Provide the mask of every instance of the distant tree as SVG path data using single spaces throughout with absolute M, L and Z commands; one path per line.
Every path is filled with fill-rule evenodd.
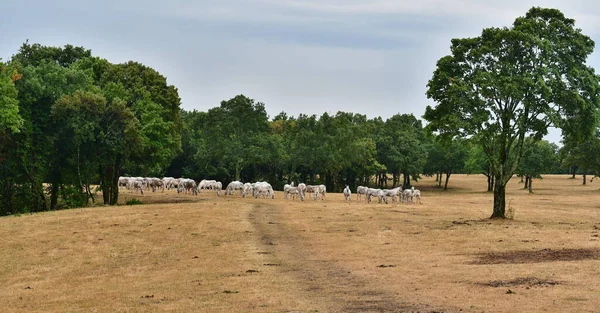
M 233 180 L 252 180 L 259 175 L 259 170 L 263 176 L 262 169 L 268 168 L 274 157 L 278 152 L 271 140 L 272 136 L 271 128 L 265 108 L 263 103 L 258 102 L 243 95 L 239 95 L 226 101 L 222 101 L 219 107 L 212 108 L 205 113 L 197 113 L 192 125 L 187 126 L 193 128 L 194 135 L 193 142 L 195 154 L 191 159 L 202 169 L 200 174 L 206 177 L 217 178 L 226 182 Z
M 561 153 L 563 157 L 563 165 L 575 167 L 579 170 L 582 175 L 582 184 L 586 186 L 587 174 L 591 174 L 596 175 L 600 174 L 598 171 L 600 162 L 600 133 L 597 133 L 596 136 L 577 142 L 568 140 L 562 141 L 566 144 L 561 148 Z
M 444 190 L 447 190 L 449 179 L 451 175 L 457 171 L 461 171 L 464 169 L 469 153 L 469 147 L 466 141 L 461 139 L 443 140 L 439 137 L 433 137 L 433 143 L 431 144 L 428 156 L 428 161 L 426 167 L 430 168 L 436 175 L 438 186 L 441 186 L 442 182 L 442 174 L 445 174 Z
M 597 123 L 595 113 L 599 105 L 598 93 L 600 85 L 593 69 L 586 65 L 586 58 L 593 52 L 594 42 L 575 27 L 574 20 L 566 18 L 558 9 L 531 8 L 525 16 L 517 18 L 510 28 L 485 28 L 479 37 L 452 40 L 451 55 L 441 58 L 437 63 L 437 68 L 428 84 L 427 96 L 438 103 L 435 107 L 428 106 L 424 115 L 430 129 L 448 137 L 458 136 L 468 138 L 482 147 L 489 160 L 494 179 L 494 197 L 492 218 L 505 218 L 505 201 L 506 185 L 516 171 L 523 153 L 529 149 L 526 137 L 532 137 L 531 144 L 541 140 L 550 125 L 562 128 L 565 134 L 576 133 L 585 139 L 590 136 Z M 571 124 L 571 119 L 581 121 Z M 588 123 L 581 123 L 586 118 Z
M 427 161 L 427 156 L 428 150 L 426 144 L 427 140 L 421 122 L 411 114 L 396 114 L 385 121 L 376 137 L 378 158 L 379 162 L 386 166 L 387 170 L 384 174 L 391 173 L 394 178 L 394 185 L 396 184 L 396 180 L 402 174 L 404 180 L 402 184 L 403 188 L 410 188 L 411 184 L 411 178 L 417 180 L 422 172 Z
M 525 181 L 525 188 L 528 188 L 529 193 L 533 193 L 532 188 L 533 179 L 542 179 L 542 174 L 548 173 L 552 168 L 556 161 L 558 148 L 556 145 L 545 140 L 544 140 L 526 145 L 529 147 L 524 153 L 516 173 L 524 177 Z
M 476 145 L 471 147 L 469 150 L 464 169 L 466 173 L 473 174 L 483 174 L 487 179 L 487 191 L 491 193 L 494 189 L 494 177 L 489 160 L 480 145 Z

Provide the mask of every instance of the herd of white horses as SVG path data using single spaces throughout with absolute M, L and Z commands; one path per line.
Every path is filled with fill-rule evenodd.
M 118 182 L 119 187 L 123 187 L 133 192 L 140 192 L 142 195 L 146 189 L 151 191 L 176 189 L 178 193 L 183 193 L 197 195 L 203 190 L 214 192 L 220 197 L 223 187 L 222 183 L 215 180 L 208 180 L 204 179 L 197 183 L 194 179 L 166 177 L 162 178 L 150 177 L 120 177 Z M 420 190 L 414 188 L 406 189 L 399 187 L 391 189 L 384 189 L 370 188 L 363 186 L 356 187 L 357 201 L 365 200 L 370 204 L 375 197 L 379 203 L 388 204 L 389 199 L 394 203 L 410 203 L 417 202 L 422 203 Z M 233 181 L 226 186 L 224 195 L 231 196 L 238 192 L 242 197 L 251 196 L 257 198 L 261 197 L 275 199 L 275 193 L 272 186 L 267 182 L 243 183 L 239 181 Z M 293 183 L 284 185 L 283 192 L 285 199 L 298 199 L 304 201 L 307 196 L 311 197 L 315 200 L 325 200 L 326 192 L 326 185 L 308 185 L 302 182 L 296 186 Z M 350 201 L 352 192 L 347 184 L 343 191 L 345 201 Z

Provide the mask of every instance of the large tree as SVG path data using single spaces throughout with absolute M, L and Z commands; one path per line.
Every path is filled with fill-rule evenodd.
M 492 218 L 505 218 L 505 199 L 506 185 L 515 172 L 524 151 L 528 149 L 525 138 L 532 137 L 531 144 L 542 139 L 550 125 L 562 128 L 564 132 L 580 134 L 581 138 L 591 135 L 596 123 L 594 112 L 598 109 L 599 101 L 598 95 L 599 89 L 598 78 L 591 67 L 586 65 L 586 59 L 593 52 L 594 42 L 575 27 L 575 21 L 564 16 L 559 10 L 533 7 L 524 17 L 517 18 L 511 27 L 484 29 L 479 37 L 452 40 L 451 54 L 440 59 L 428 85 L 427 96 L 438 103 L 435 107 L 428 106 L 424 115 L 430 129 L 448 137 L 459 136 L 469 138 L 482 147 L 489 160 L 495 180 Z M 571 119 L 586 122 L 570 123 Z

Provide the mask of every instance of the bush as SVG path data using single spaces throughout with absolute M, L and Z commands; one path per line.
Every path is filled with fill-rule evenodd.
M 132 199 L 127 201 L 126 204 L 127 205 L 137 205 L 144 204 L 139 200 L 134 198 Z

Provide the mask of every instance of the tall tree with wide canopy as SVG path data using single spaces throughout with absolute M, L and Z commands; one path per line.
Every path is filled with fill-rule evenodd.
M 594 42 L 575 27 L 575 21 L 564 16 L 559 10 L 534 7 L 528 11 L 526 15 L 515 20 L 512 27 L 496 28 L 485 28 L 479 37 L 452 40 L 451 54 L 440 59 L 428 85 L 427 96 L 438 103 L 435 107 L 428 106 L 424 115 L 430 129 L 448 137 L 459 136 L 469 138 L 482 147 L 489 160 L 495 180 L 492 218 L 505 218 L 505 197 L 506 185 L 515 172 L 523 153 L 527 148 L 525 138 L 532 137 L 532 144 L 542 139 L 550 125 L 562 128 L 564 133 L 576 133 L 583 138 L 591 135 L 597 122 L 595 112 L 599 106 L 599 83 L 593 69 L 585 64 L 587 57 L 593 52 Z M 571 119 L 586 122 L 570 123 Z

